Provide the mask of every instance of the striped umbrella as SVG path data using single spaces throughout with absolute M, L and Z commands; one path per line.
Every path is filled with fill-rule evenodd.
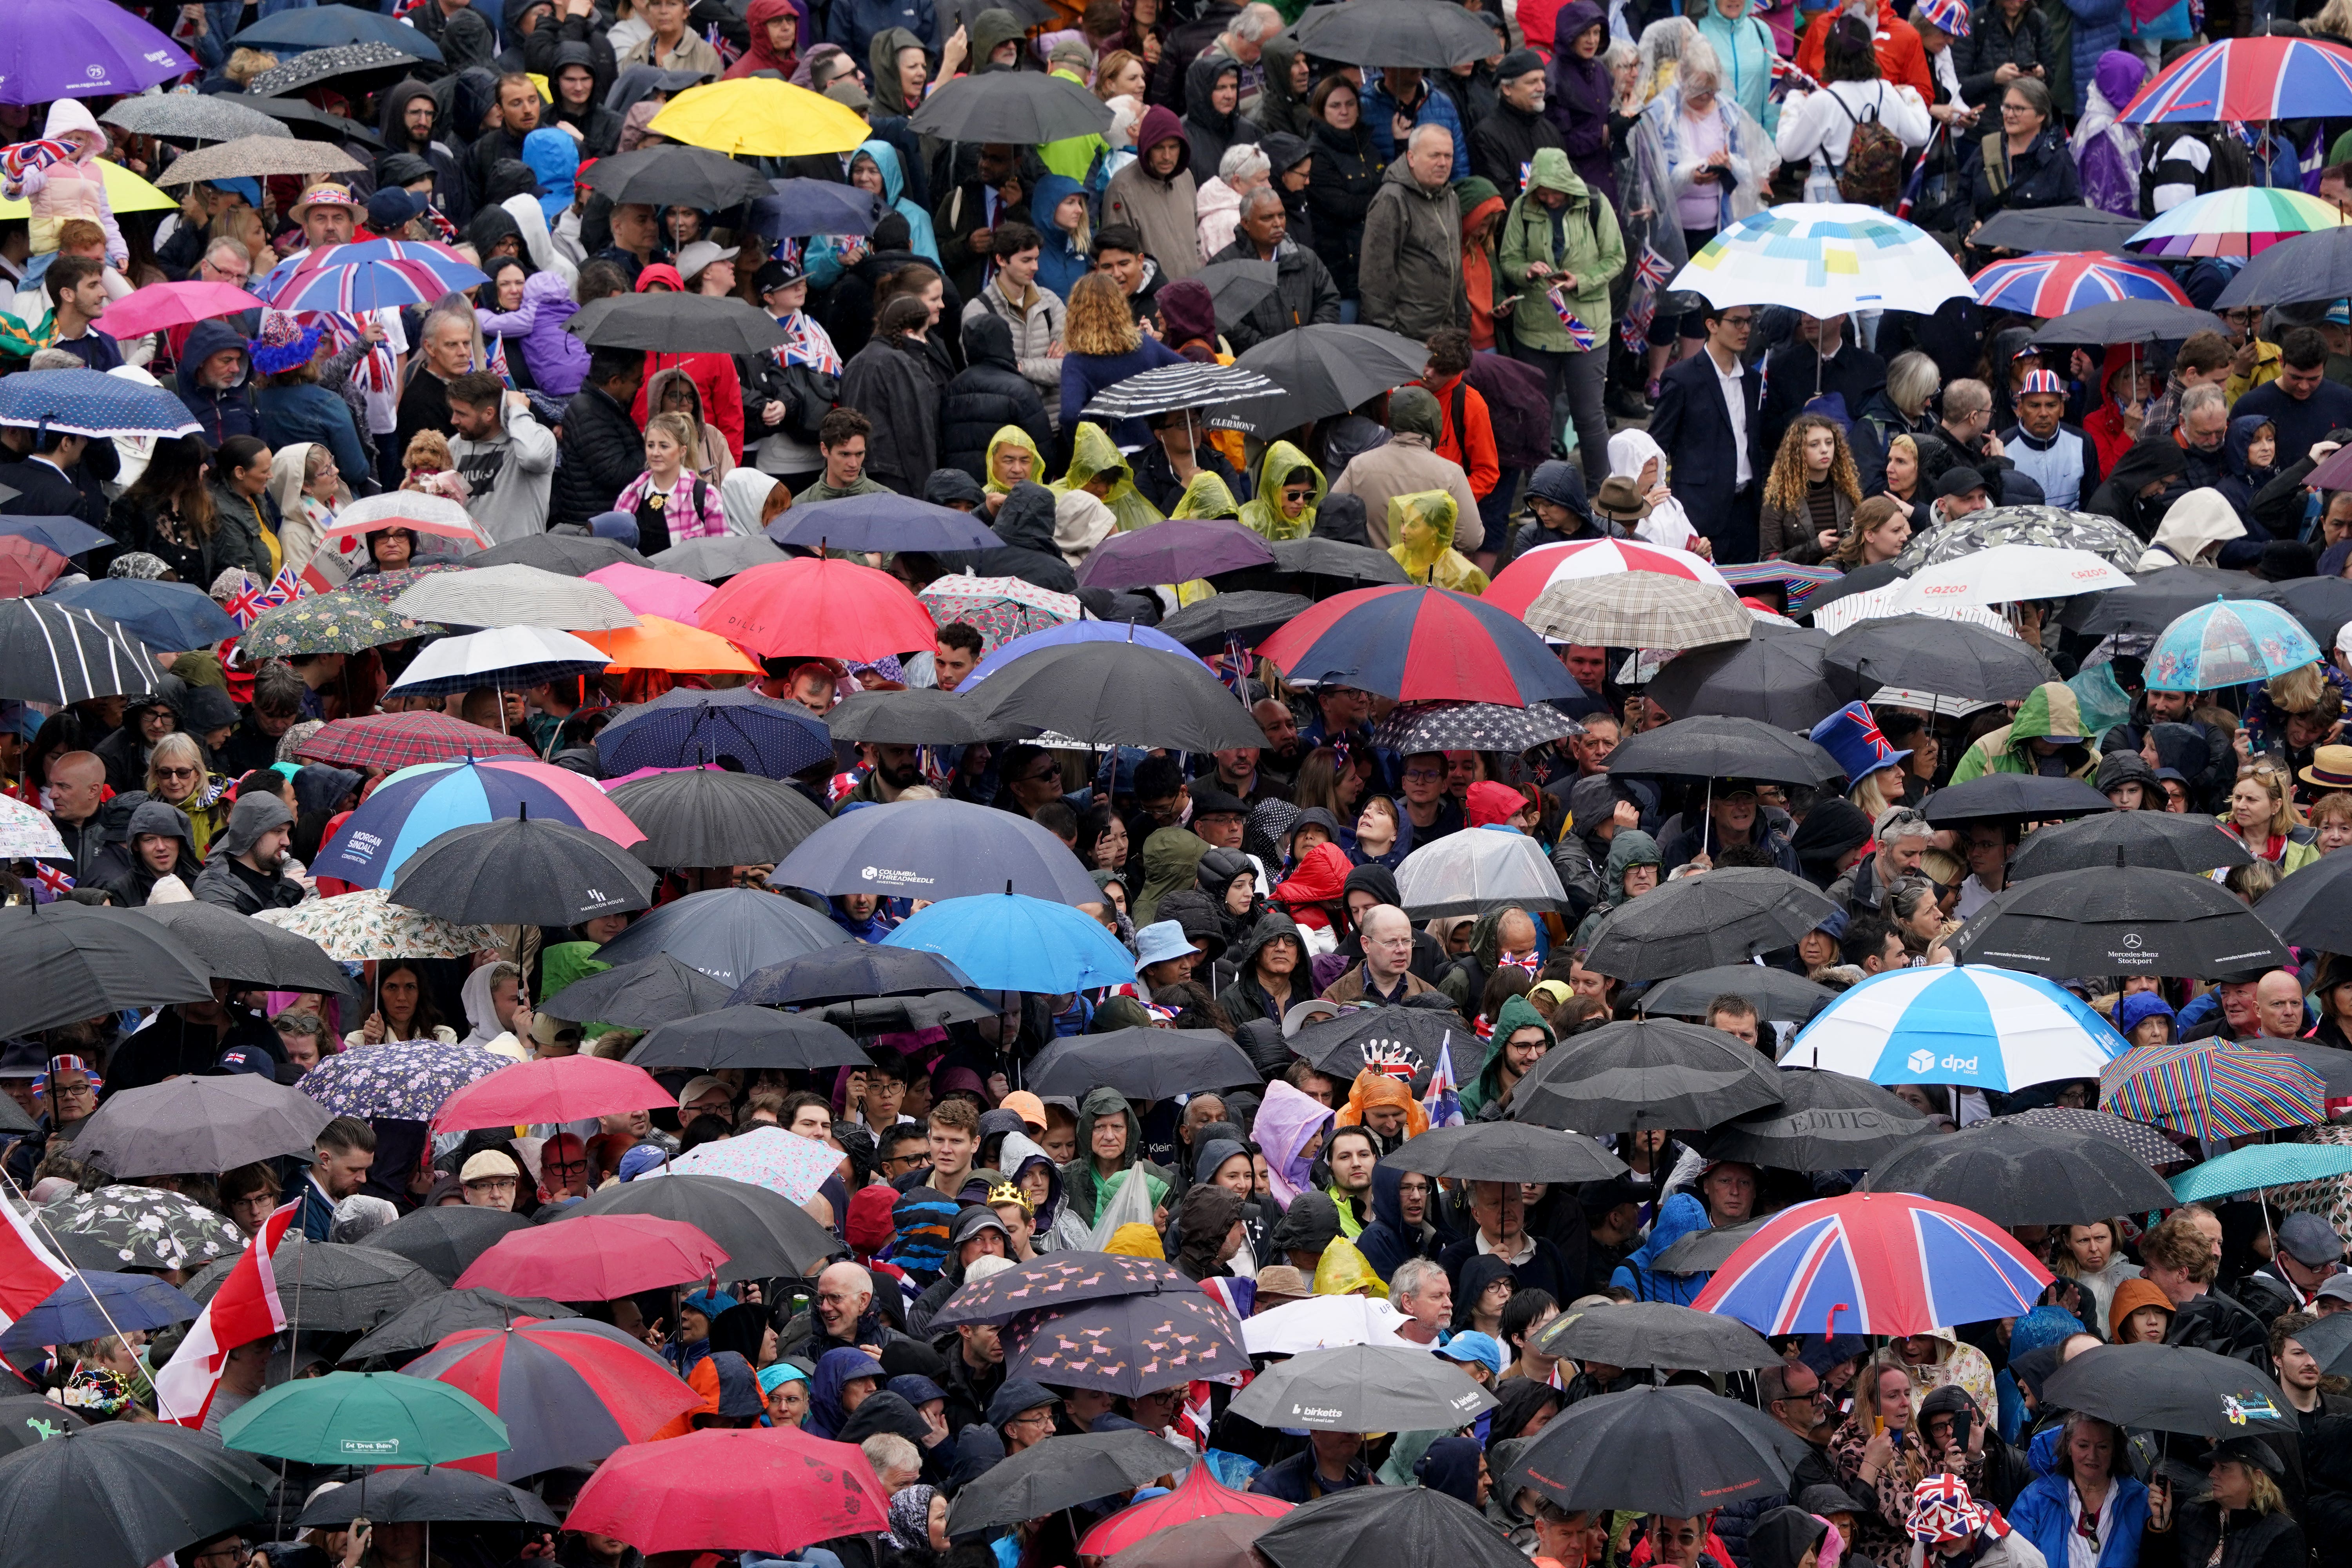
M 2126 123 L 2224 121 L 2243 124 L 2294 118 L 2352 115 L 2352 50 L 2330 42 L 2301 37 L 2263 37 L 2221 40 L 2183 55 L 2149 82 L 2118 117 Z
M 1486 599 L 1423 585 L 1383 585 L 1353 590 L 1325 599 L 1274 633 L 1255 649 L 1296 683 L 1328 682 L 1404 700 L 1454 700 L 1517 706 L 1577 693 L 1580 689 L 1540 639 L 1519 620 Z
M 2320 648 L 2302 625 L 2284 609 L 2262 600 L 2217 601 L 2185 613 L 2162 630 L 2144 660 L 2149 689 L 2197 692 L 2270 679 L 2321 658 Z
M 2269 1143 L 2237 1149 L 2190 1169 L 2171 1180 L 2175 1197 L 2181 1203 L 2200 1202 L 2352 1173 L 2352 1149 L 2339 1145 Z
M 1843 1072 L 1885 1085 L 1929 1082 L 2010 1092 L 2038 1083 L 2095 1076 L 2128 1047 L 2110 1024 L 2065 989 L 2039 976 L 1985 964 L 1892 970 L 1850 988 L 1811 1020 L 1790 1048 L 1788 1065 Z
M 1543 546 L 1521 555 L 1495 577 L 1481 599 L 1514 616 L 1522 616 L 1547 586 L 1567 579 L 1626 573 L 1649 573 L 1730 587 L 1727 578 L 1711 563 L 1688 552 L 1630 540 L 1602 539 Z
M 2335 206 L 2300 191 L 2275 187 L 2242 186 L 2222 189 L 2188 200 L 2136 231 L 2126 243 L 2147 255 L 2170 257 L 2252 257 L 2294 235 L 2343 226 L 2347 219 Z
M 1218 406 L 1227 403 L 1280 395 L 1284 389 L 1263 374 L 1234 365 L 1188 363 L 1161 366 L 1127 378 L 1098 393 L 1081 411 L 1084 417 L 1108 420 L 1135 417 L 1165 411 Z
M 507 756 L 424 763 L 403 769 L 382 781 L 330 842 L 322 844 L 312 869 L 362 888 L 385 888 L 413 854 L 452 828 L 522 816 L 556 821 L 602 836 L 621 846 L 641 842 L 646 836 L 593 781 L 564 769 Z
M 161 676 L 144 647 L 120 624 L 92 612 L 47 602 L 0 599 L 0 697 L 67 704 L 106 696 L 147 694 L 156 689 Z M 32 380 L 39 377 L 19 376 L 9 380 Z
M 2165 273 L 2097 252 L 2046 253 L 1992 263 L 1972 277 L 1971 282 L 1979 304 L 2039 318 L 2053 318 L 2095 304 L 2128 299 L 2160 300 L 2189 307 L 2192 302 Z
M 2137 1047 L 2108 1064 L 2101 1073 L 2102 1106 L 2133 1121 L 2190 1133 L 2203 1142 L 2326 1121 L 2326 1089 L 2317 1073 L 2291 1058 L 2210 1039 Z

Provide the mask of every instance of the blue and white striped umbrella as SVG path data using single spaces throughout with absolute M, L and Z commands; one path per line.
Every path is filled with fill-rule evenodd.
M 200 427 L 176 395 L 166 389 L 88 369 L 26 372 L 0 379 L 0 426 L 46 429 L 90 437 L 126 436 L 177 437 L 197 433 Z
M 1839 1071 L 1880 1084 L 1941 1083 L 1988 1090 L 2011 1091 L 2044 1081 L 2097 1078 L 2107 1062 L 2126 1051 L 2128 1044 L 2105 1019 L 2065 989 L 2037 975 L 1986 965 L 1906 968 L 1873 976 L 1842 994 L 1801 1031 L 1783 1060 L 1784 1065 Z

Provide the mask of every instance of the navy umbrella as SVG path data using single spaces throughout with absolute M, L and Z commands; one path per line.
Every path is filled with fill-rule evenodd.
M 726 690 L 677 689 L 657 699 L 625 709 L 599 733 L 595 746 L 608 778 L 644 769 L 689 767 L 733 757 L 751 772 L 779 780 L 835 756 L 834 741 L 823 722 L 801 705 L 764 697 L 751 687 Z
M 792 900 L 746 888 L 725 888 L 694 893 L 652 910 L 596 952 L 599 962 L 618 965 L 666 952 L 717 981 L 734 986 L 766 966 L 851 941 L 848 933 L 828 918 Z
M 929 952 L 851 942 L 766 967 L 752 974 L 729 1000 L 730 1005 L 790 1006 L 865 999 L 889 994 L 915 994 L 965 988 L 972 983 L 951 961 Z
M 709 1072 L 722 1068 L 815 1071 L 827 1068 L 869 1065 L 866 1052 L 845 1031 L 811 1015 L 782 1013 L 761 1006 L 735 1005 L 659 1025 L 639 1039 L 625 1059 L 648 1070 L 677 1068 Z
M 38 427 L 91 437 L 122 436 L 180 436 L 198 433 L 197 424 L 173 393 L 86 368 L 8 376 L 0 385 L 0 425 L 31 428 Z
M 440 64 L 444 58 L 437 46 L 420 30 L 372 12 L 338 5 L 282 11 L 239 31 L 228 40 L 232 46 L 247 47 L 282 55 L 341 46 L 372 43 L 386 45 L 419 60 Z
M 1093 903 L 1101 896 L 1090 875 L 1063 841 L 1024 816 L 964 802 L 940 800 L 898 803 L 866 807 L 833 819 L 792 852 L 769 878 L 772 886 L 802 888 L 827 895 L 864 893 L 938 900 L 971 895 L 1012 892 L 1070 904 Z M 1118 645 L 1096 645 L 1074 650 L 1093 656 Z M 1151 658 L 1173 664 L 1168 656 L 1146 649 Z M 1043 660 L 1062 649 L 1033 657 Z
M 1004 542 L 974 514 L 909 497 L 882 492 L 815 502 L 790 509 L 768 526 L 767 537 L 778 545 L 856 551 L 930 552 L 996 549 Z
M 771 241 L 821 234 L 869 235 L 885 210 L 877 196 L 856 187 L 810 178 L 772 179 L 772 194 L 751 203 L 747 227 Z
M 646 908 L 656 881 L 654 873 L 610 840 L 557 820 L 525 817 L 453 828 L 431 840 L 402 864 L 392 884 L 392 902 L 451 920 L 484 923 L 577 924 L 595 916 Z
M 177 1287 L 154 1275 L 85 1270 L 76 1274 L 17 1320 L 0 1338 L 0 1352 L 29 1352 L 48 1345 L 100 1339 L 119 1331 L 154 1329 L 194 1319 L 203 1309 Z
M 21 536 L 69 557 L 115 542 L 110 537 L 76 518 L 62 516 L 24 516 L 0 517 L 0 536 Z

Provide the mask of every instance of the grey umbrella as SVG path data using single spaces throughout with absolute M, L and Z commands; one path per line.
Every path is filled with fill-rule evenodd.
M 958 1534 L 1016 1523 L 1144 1485 L 1187 1468 L 1188 1456 L 1150 1433 L 1130 1428 L 1052 1437 L 999 1463 L 963 1485 L 955 1495 L 947 1528 Z
M 2046 658 L 2020 639 L 1969 623 L 1906 614 L 1864 621 L 1832 637 L 1823 662 L 1883 685 L 1934 691 L 1951 697 L 2005 700 L 2058 677 Z
M 661 1024 L 716 1011 L 727 1005 L 732 988 L 663 953 L 577 979 L 541 1005 L 541 1010 L 560 1018 L 582 1022 L 595 1020 L 632 1029 L 647 1029 Z
M 458 572 L 436 574 L 409 584 L 391 606 L 395 613 L 421 620 L 483 627 L 522 626 L 547 626 L 568 631 L 613 630 L 640 626 L 641 621 L 607 586 L 527 565 L 506 564 Z
M 572 925 L 598 915 L 647 908 L 656 875 L 625 850 L 602 837 L 558 821 L 524 817 L 450 829 L 431 840 L 402 865 L 390 891 L 391 902 L 450 920 L 491 924 Z
M 198 963 L 216 977 L 263 988 L 356 996 L 360 987 L 316 942 L 301 935 L 237 915 L 230 910 L 207 903 L 149 903 L 136 912 L 164 926 Z
M 1496 39 L 1494 30 L 1459 6 L 1431 6 L 1419 0 L 1350 0 L 1348 4 L 1313 6 L 1303 15 L 1290 32 L 1312 55 L 1368 68 L 1416 68 L 1440 70 L 1485 58 L 1496 52 Z
M 1212 415 L 1206 423 L 1213 429 L 1236 429 L 1268 439 L 1307 421 L 1340 415 L 1376 395 L 1418 379 L 1426 368 L 1426 349 L 1417 342 L 1376 327 L 1320 323 L 1286 331 L 1244 352 L 1234 363 L 1243 369 L 1258 372 L 1286 389 L 1285 397 L 1255 400 Z
M 648 836 L 630 851 L 649 866 L 690 868 L 775 864 L 829 818 L 790 785 L 755 774 L 712 769 L 691 769 L 659 774 L 611 788 L 609 797 Z
M 609 565 L 628 564 L 650 568 L 655 564 L 635 550 L 614 540 L 551 534 L 537 534 L 499 544 L 466 558 L 464 565 L 476 570 L 500 565 L 526 565 L 563 576 L 579 577 Z
M 1782 1105 L 1735 1120 L 1722 1127 L 1706 1143 L 1706 1157 L 1798 1171 L 1853 1169 L 1883 1158 L 1929 1130 L 1924 1119 L 1891 1092 L 1865 1080 L 1830 1071 L 1790 1068 L 1780 1071 Z
M 1617 773 L 1756 780 L 1816 785 L 1839 781 L 1843 776 L 1834 758 L 1815 742 L 1767 721 L 1744 715 L 1701 714 L 1681 719 L 1626 740 L 1611 756 L 1611 772 Z
M 1767 965 L 1735 962 L 1682 973 L 1651 985 L 1633 1004 L 1641 1014 L 1701 1019 L 1708 1017 L 1713 1001 L 1727 994 L 1739 996 L 1756 1007 L 1759 1018 L 1802 1023 L 1835 998 L 1838 993 L 1806 978 Z
M 1723 1266 L 1741 1245 L 1761 1229 L 1772 1216 L 1765 1216 L 1734 1226 L 1688 1233 L 1655 1258 L 1653 1268 L 1656 1272 L 1683 1275 L 1710 1272 Z
M 1479 1121 L 1454 1127 L 1433 1128 L 1412 1139 L 1380 1163 L 1389 1168 L 1470 1181 L 1576 1183 L 1606 1179 L 1622 1173 L 1628 1167 L 1596 1141 L 1582 1134 L 1525 1123 Z
M 372 41 L 310 49 L 253 78 L 246 90 L 255 97 L 285 97 L 328 79 L 376 72 L 408 72 L 418 67 L 417 56 L 383 42 Z
M 1232 1412 L 1264 1426 L 1350 1432 L 1455 1429 L 1497 1404 L 1494 1396 L 1462 1374 L 1460 1369 L 1417 1348 L 1355 1345 L 1310 1352 L 1267 1368 L 1233 1401 Z
M 980 698 L 930 689 L 910 689 L 906 690 L 859 692 L 849 695 L 826 714 L 824 721 L 835 738 L 880 744 L 950 746 L 1034 736 L 1041 731 L 1034 725 L 1007 723 L 988 719 Z
M 1110 127 L 1112 117 L 1108 105 L 1078 83 L 1068 79 L 1030 71 L 1002 71 L 963 76 L 942 83 L 926 98 L 908 123 L 913 131 L 943 140 L 1034 146 L 1046 142 L 1099 134 Z
M 1262 745 L 1263 735 L 1249 710 L 1202 665 L 1141 644 L 1087 643 L 1049 647 L 1013 660 L 988 681 L 981 697 L 991 723 L 1027 724 L 1096 746 L 1132 744 L 1199 752 Z
M 785 559 L 784 552 L 762 534 L 688 540 L 655 554 L 649 561 L 654 567 L 704 582 L 715 582 L 761 564 L 769 564 Z
M 443 1293 L 446 1287 L 421 1266 L 397 1254 L 357 1246 L 311 1242 L 290 1237 L 281 1243 L 272 1261 L 278 1292 L 292 1328 L 303 1333 L 362 1331 L 373 1328 L 418 1300 Z M 231 1258 L 207 1267 L 184 1288 L 199 1303 L 209 1301 L 237 1260 Z
M 1589 1358 L 1614 1367 L 1643 1366 L 1714 1372 L 1743 1371 L 1780 1363 L 1780 1358 L 1757 1331 L 1734 1319 L 1663 1301 L 1634 1301 L 1565 1311 L 1547 1324 L 1537 1335 L 1537 1347 L 1543 1354 L 1582 1361 Z
M 184 154 L 155 178 L 154 184 L 166 187 L 243 177 L 330 174 L 361 171 L 367 165 L 332 144 L 254 133 Z
M 1759 622 L 1748 641 L 1690 650 L 1669 662 L 1650 683 L 1646 691 L 1678 720 L 1702 715 L 1738 715 L 1788 730 L 1803 730 L 1858 695 L 1859 684 L 1850 673 L 1823 664 L 1830 634 L 1807 627 L 1791 628 Z
M 867 1065 L 867 1055 L 842 1028 L 814 1015 L 782 1013 L 761 1006 L 730 1006 L 658 1024 L 633 1047 L 626 1059 L 646 1068 L 687 1068 L 700 1071 L 765 1068 L 809 1071 Z M 887 1003 L 867 1003 L 867 1010 L 881 1014 Z M 995 1016 L 992 1009 L 981 1008 L 981 1016 Z
M 1193 279 L 1210 289 L 1220 331 L 1230 331 L 1275 289 L 1277 284 L 1277 264 L 1251 258 L 1215 262 L 1192 274 Z
M 1160 1100 L 1185 1093 L 1256 1083 L 1260 1076 L 1249 1058 L 1226 1036 L 1213 1029 L 1161 1029 L 1155 1027 L 1132 1027 L 1056 1041 L 1040 1053 L 1024 1074 L 1024 1083 L 1039 1094 L 1083 1096 L 1097 1087 L 1109 1086 L 1135 1100 Z
M 1312 606 L 1312 602 L 1300 595 L 1260 591 L 1221 592 L 1178 611 L 1160 624 L 1160 631 L 1198 653 L 1222 652 L 1230 638 L 1252 644 Z
M 2117 632 L 2158 633 L 2185 613 L 2221 599 L 2260 597 L 2267 584 L 2251 574 L 2200 566 L 2166 567 L 2137 576 L 2132 585 L 2070 598 L 2060 618 L 2068 628 L 2091 636 Z
M 268 1508 L 277 1477 L 251 1456 L 228 1450 L 214 1436 L 168 1422 L 106 1422 L 86 1428 L 60 1420 L 60 1435 L 10 1454 L 0 1465 L 0 1561 L 10 1564 L 73 1563 L 93 1568 L 149 1563 L 260 1517 Z
M 170 932 L 130 911 L 61 901 L 49 905 L 23 904 L 0 910 L 0 971 L 39 983 L 10 985 L 0 998 L 0 1035 L 21 1036 L 123 1009 L 211 998 L 211 976 Z
M 220 1076 L 180 1076 L 159 1084 L 123 1090 L 110 1097 L 74 1136 L 73 1157 L 122 1178 L 190 1172 L 215 1172 L 309 1149 L 333 1115 L 305 1095 L 259 1073 L 239 1072 Z
M 179 93 L 123 98 L 97 118 L 137 134 L 152 135 L 167 141 L 226 142 L 248 135 L 292 140 L 292 132 L 282 123 L 239 103 L 235 97 Z
M 1664 979 L 1713 964 L 1737 963 L 1790 946 L 1837 911 L 1835 903 L 1807 881 L 1774 868 L 1725 867 L 1698 877 L 1682 879 L 1617 907 L 1603 919 L 1583 962 L 1596 972 L 1626 980 Z
M 801 1275 L 845 1250 L 842 1244 L 795 1204 L 770 1189 L 720 1177 L 676 1174 L 658 1179 L 614 1184 L 599 1190 L 551 1223 L 558 1226 L 592 1214 L 641 1214 L 697 1226 L 730 1255 L 721 1273 L 722 1280 Z
M 357 1245 L 375 1247 L 409 1258 L 448 1284 L 502 1236 L 529 1227 L 530 1221 L 511 1212 L 455 1204 L 434 1207 L 418 1209 L 370 1234 Z
M 2251 863 L 2252 858 L 2241 843 L 2207 816 L 2136 809 L 2101 814 L 2040 828 L 2027 836 L 2010 864 L 2008 878 L 2019 881 L 2055 872 L 2127 865 L 2197 874 Z
M 784 342 L 784 332 L 772 317 L 737 299 L 677 294 L 641 294 L 603 298 L 576 312 L 564 328 L 593 347 L 639 348 L 665 353 L 761 353 Z
M 307 1504 L 295 1523 L 301 1528 L 346 1526 L 361 1517 L 382 1522 L 527 1524 L 554 1528 L 561 1522 L 544 1502 L 528 1490 L 488 1477 L 446 1467 L 417 1470 L 394 1470 L 368 1476 L 363 1483 L 341 1486 Z
M 447 1289 L 410 1305 L 387 1318 L 346 1351 L 342 1359 L 354 1363 L 380 1357 L 403 1357 L 430 1349 L 449 1334 L 468 1329 L 504 1328 L 521 1318 L 561 1319 L 579 1316 L 576 1310 L 551 1300 L 513 1297 L 487 1289 Z M 437 1212 L 457 1212 L 453 1207 Z
M 1647 1127 L 1704 1129 L 1782 1102 L 1780 1075 L 1759 1053 L 1722 1032 L 1670 1020 L 1648 1019 L 1609 1024 L 1572 1037 L 1547 1053 L 1514 1089 L 1513 1119 L 1570 1128 L 1595 1135 Z
M 2013 1122 L 1988 1122 L 1944 1135 L 1925 1134 L 1871 1168 L 1863 1190 L 1916 1194 L 1957 1205 L 2004 1225 L 2082 1223 L 2097 1217 L 2163 1207 L 2171 1189 L 2143 1160 L 2116 1142 L 2097 1136 Z

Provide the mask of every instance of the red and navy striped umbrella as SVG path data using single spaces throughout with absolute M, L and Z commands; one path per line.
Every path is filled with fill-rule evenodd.
M 2263 37 L 2217 41 L 2182 56 L 2145 87 L 2119 118 L 2126 123 L 2211 122 L 2253 123 L 2283 119 L 2352 115 L 2352 48 L 2308 38 Z
M 1257 653 L 1276 663 L 1293 682 L 1340 685 L 1403 700 L 1458 700 L 1522 707 L 1545 699 L 1576 696 L 1581 690 L 1538 634 L 1503 610 L 1470 596 L 1432 586 L 1382 585 L 1346 592 L 1318 603 L 1258 646 Z
M 452 1462 L 451 1467 L 510 1480 L 552 1468 L 596 1465 L 619 1447 L 648 1440 L 681 1415 L 703 1405 L 702 1397 L 648 1347 L 615 1328 L 586 1319 L 542 1320 L 521 1318 L 504 1329 L 459 1330 L 401 1369 L 404 1374 L 438 1380 L 471 1395 L 506 1420 L 513 1446 L 503 1453 Z
M 2165 272 L 2099 252 L 2042 253 L 1992 263 L 1970 279 L 1979 304 L 2039 318 L 2053 318 L 2091 305 L 2132 299 L 2163 300 L 2185 306 L 2192 303 Z

